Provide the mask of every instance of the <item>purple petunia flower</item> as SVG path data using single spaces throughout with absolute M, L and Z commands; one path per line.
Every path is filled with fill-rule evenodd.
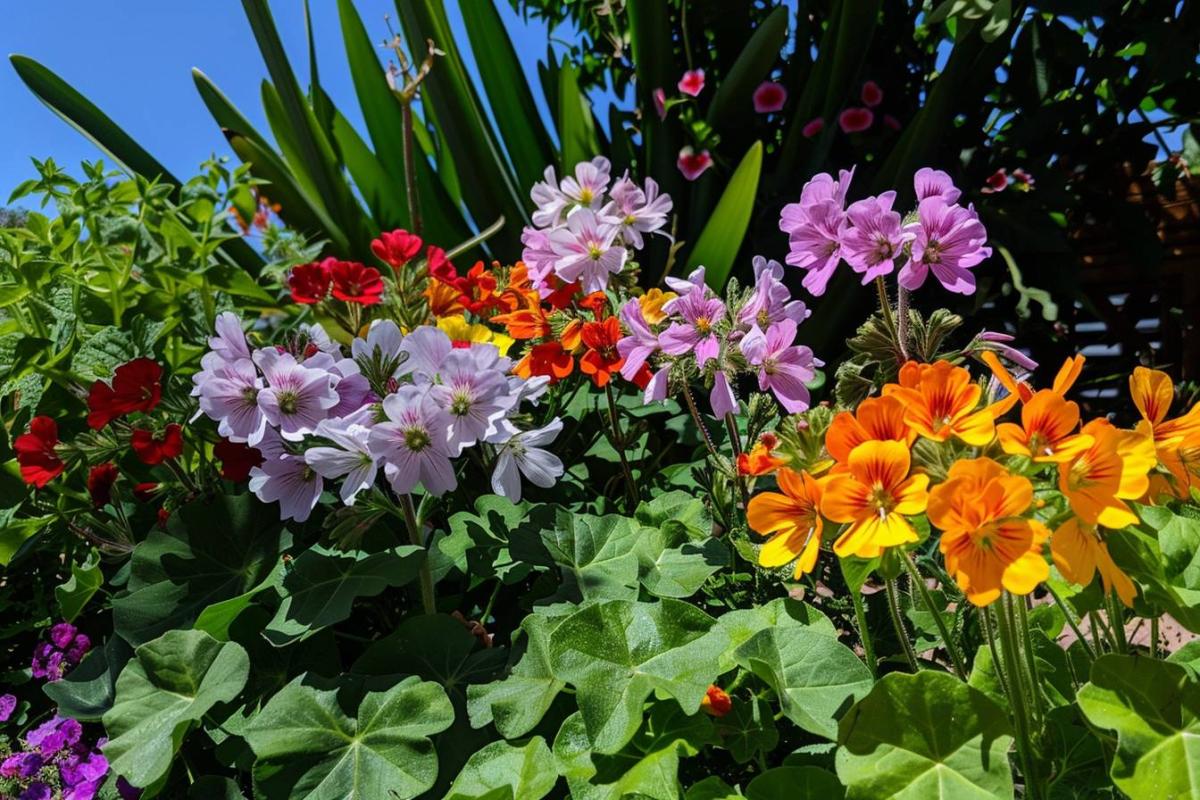
M 31 784 L 19 795 L 18 800 L 51 800 L 53 793 L 51 787 L 44 782 L 38 781 Z
M 948 291 L 963 294 L 973 294 L 976 285 L 974 276 L 969 270 L 991 255 L 991 248 L 986 246 L 987 233 L 973 209 L 948 204 L 940 197 L 930 197 L 920 202 L 918 210 L 918 221 L 905 228 L 914 235 L 911 248 L 911 260 L 900 270 L 899 283 L 907 289 L 914 290 L 923 285 L 930 271 Z

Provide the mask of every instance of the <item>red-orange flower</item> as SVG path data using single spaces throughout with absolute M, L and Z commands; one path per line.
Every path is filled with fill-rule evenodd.
M 899 384 L 889 384 L 884 387 L 884 395 L 897 397 L 905 406 L 904 421 L 920 435 L 939 442 L 955 437 L 972 446 L 984 446 L 993 439 L 995 431 L 995 419 L 1017 401 L 1015 397 L 1011 397 L 990 406 L 976 410 L 983 391 L 972 381 L 968 371 L 943 360 L 931 364 L 920 364 L 909 360 L 899 371 Z
M 119 476 L 118 468 L 111 461 L 90 468 L 87 480 L 87 489 L 95 507 L 100 508 L 106 505 L 111 501 L 113 485 Z
M 737 458 L 737 467 L 739 474 L 749 476 L 759 476 L 771 473 L 781 466 L 787 463 L 787 461 L 774 455 L 773 451 L 778 443 L 777 437 L 770 433 L 764 433 L 749 451 L 740 453 Z
M 558 342 L 553 341 L 540 344 L 533 345 L 513 368 L 514 374 L 526 379 L 535 376 L 549 376 L 551 385 L 570 375 L 574 367 L 574 359 Z
M 329 266 L 324 262 L 314 262 L 293 267 L 289 274 L 288 283 L 293 301 L 302 304 L 315 304 L 324 300 L 328 294 L 331 282 L 331 276 Z
M 905 409 L 903 404 L 893 396 L 884 396 L 864 399 L 855 412 L 844 411 L 837 414 L 831 423 L 825 437 L 826 450 L 835 461 L 844 465 L 853 449 L 867 441 L 900 441 L 910 446 L 916 437 L 916 432 L 905 423 Z
M 131 435 L 131 448 L 140 460 L 147 465 L 157 465 L 167 459 L 179 457 L 184 449 L 180 424 L 173 423 L 166 426 L 159 436 L 148 430 L 140 428 L 135 429 Z
M 371 242 L 371 248 L 374 254 L 382 261 L 388 264 L 395 270 L 399 270 L 418 254 L 423 244 L 422 239 L 418 236 L 402 229 L 398 229 L 393 231 L 381 233 L 378 238 Z
M 328 265 L 332 283 L 332 292 L 333 297 L 344 302 L 366 305 L 374 305 L 381 302 L 384 287 L 379 271 L 356 262 L 327 259 L 324 263 Z
M 610 316 L 602 321 L 584 323 L 581 334 L 582 343 L 589 349 L 580 359 L 580 368 L 583 373 L 589 375 L 595 386 L 601 387 L 607 386 L 612 374 L 618 371 L 624 363 L 624 359 L 617 350 L 617 343 L 622 336 L 618 317 Z
M 701 708 L 705 713 L 718 718 L 725 716 L 732 710 L 732 700 L 726 692 L 716 685 L 709 685 L 705 695 L 701 702 Z

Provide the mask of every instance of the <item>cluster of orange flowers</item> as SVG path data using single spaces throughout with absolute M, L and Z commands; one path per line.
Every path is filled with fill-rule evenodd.
M 448 263 L 431 269 L 425 295 L 437 324 L 456 342 L 491 342 L 507 355 L 516 342 L 520 342 L 520 355 L 512 371 L 521 377 L 546 376 L 555 384 L 572 374 L 576 367 L 598 387 L 605 387 L 625 364 L 616 347 L 622 335 L 619 319 L 611 313 L 610 299 L 603 291 L 584 295 L 578 283 L 561 284 L 545 297 L 532 284 L 524 262 L 506 268 L 495 262 L 488 269 L 479 261 L 462 277 Z M 645 368 L 633 379 L 642 388 L 650 378 L 649 369 Z
M 814 570 L 825 520 L 841 526 L 832 547 L 837 556 L 878 557 L 888 548 L 915 543 L 919 537 L 909 518 L 923 514 L 941 533 L 939 544 L 948 572 L 973 604 L 984 607 L 1006 591 L 1026 595 L 1050 574 L 1043 547 L 1049 539 L 1052 560 L 1066 580 L 1087 586 L 1099 570 L 1106 593 L 1114 590 L 1127 606 L 1137 593 L 1132 582 L 1113 562 L 1102 532 L 1137 525 L 1138 519 L 1126 501 L 1156 502 L 1168 497 L 1188 497 L 1190 488 L 1200 488 L 1200 404 L 1177 419 L 1167 420 L 1174 393 L 1170 378 L 1162 372 L 1138 367 L 1130 378 L 1130 389 L 1143 420 L 1132 430 L 1121 429 L 1102 418 L 1081 425 L 1079 405 L 1065 397 L 1083 367 L 1083 356 L 1067 360 L 1050 388 L 1038 390 L 1015 380 L 990 352 L 983 357 L 1009 394 L 998 402 L 983 402 L 983 390 L 964 368 L 942 360 L 932 364 L 905 363 L 895 384 L 886 385 L 881 396 L 865 400 L 854 412 L 842 411 L 834 417 L 824 437 L 826 460 L 808 470 L 792 471 L 772 451 L 772 442 L 757 444 L 741 470 L 754 475 L 775 467 L 780 492 L 763 492 L 749 501 L 749 527 L 769 538 L 759 553 L 762 566 L 779 567 L 795 561 L 796 577 Z M 942 444 L 954 439 L 974 449 L 974 457 L 955 460 L 942 481 L 931 488 L 929 475 L 913 460 L 913 444 L 920 438 Z M 1040 487 L 1061 493 L 1066 505 L 1053 532 L 1033 515 L 1048 504 L 1035 496 L 1034 480 Z M 1020 422 L 997 422 L 1020 403 Z

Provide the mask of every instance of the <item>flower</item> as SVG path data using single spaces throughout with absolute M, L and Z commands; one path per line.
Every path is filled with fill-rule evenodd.
M 400 347 L 401 353 L 405 356 L 397 368 L 397 376 L 412 375 L 414 381 L 421 383 L 432 383 L 437 379 L 442 363 L 454 348 L 448 335 L 440 329 L 426 326 L 421 326 L 403 338 Z
M 259 450 L 244 443 L 231 441 L 225 437 L 214 446 L 213 454 L 215 458 L 221 462 L 221 475 L 224 479 L 236 482 L 247 480 L 252 469 L 261 465 L 264 460 L 264 456 Z
M 765 391 L 770 390 L 788 413 L 796 413 L 808 409 L 810 402 L 810 394 L 806 385 L 815 378 L 814 368 L 824 365 L 807 346 L 793 344 L 796 334 L 797 326 L 795 320 L 785 319 L 769 327 L 765 333 L 755 324 L 742 340 L 740 346 L 741 351 L 751 365 L 758 367 L 759 389 Z
M 415 257 L 423 245 L 422 238 L 403 229 L 399 229 L 389 232 L 384 232 L 371 242 L 371 250 L 380 260 L 389 265 L 395 270 L 399 270 Z
M 862 86 L 860 98 L 862 103 L 869 108 L 873 108 L 879 105 L 883 99 L 883 91 L 876 82 L 872 80 L 868 80 Z
M 420 483 L 430 494 L 439 495 L 455 488 L 457 481 L 451 460 L 452 452 L 446 435 L 450 422 L 447 412 L 440 408 L 436 400 L 417 386 L 406 385 L 384 399 L 382 407 L 387 420 L 376 424 L 370 431 L 368 442 L 371 453 L 384 463 L 385 475 L 396 494 L 410 494 Z
M 569 200 L 583 208 L 598 209 L 602 203 L 603 196 L 609 185 L 611 165 L 608 159 L 598 155 L 590 161 L 576 163 L 574 175 L 564 177 L 560 185 L 561 192 Z
M 645 318 L 643 303 L 636 298 L 631 298 L 621 308 L 619 314 L 621 320 L 630 333 L 617 342 L 617 351 L 623 363 L 620 369 L 623 377 L 630 381 L 646 364 L 647 359 L 659 349 L 658 336 L 652 331 L 648 322 Z
M 580 359 L 580 370 L 590 377 L 595 386 L 602 388 L 608 384 L 612 373 L 623 369 L 624 357 L 619 353 L 618 344 L 621 339 L 620 324 L 617 317 L 611 316 L 601 321 L 588 322 L 583 325 L 582 340 L 588 349 Z M 631 371 L 630 379 L 639 370 L 635 369 Z
M 255 358 L 265 377 L 267 386 L 258 393 L 257 403 L 268 423 L 279 427 L 283 439 L 298 441 L 314 430 L 316 426 L 340 400 L 334 388 L 335 378 L 325 370 L 308 368 L 297 363 L 293 355 L 272 349 L 258 351 Z
M 1018 595 L 1026 595 L 1049 576 L 1049 568 L 1041 550 L 1050 532 L 1039 522 L 1021 517 L 1033 502 L 1033 486 L 1027 478 L 1010 474 L 1003 466 L 988 458 L 956 461 L 951 467 L 946 480 L 930 490 L 927 511 L 930 522 L 942 531 L 939 545 L 948 570 L 972 604 L 982 607 L 996 600 L 1003 589 Z
M 1090 524 L 1078 518 L 1071 518 L 1058 527 L 1051 538 L 1051 552 L 1056 567 L 1065 578 L 1075 584 L 1086 586 L 1092 582 L 1095 572 L 1099 570 L 1106 595 L 1115 589 L 1122 603 L 1131 608 L 1137 591 L 1130 578 L 1114 563 L 1104 540 L 1094 524 Z
M 803 186 L 799 202 L 786 205 L 782 210 L 779 226 L 789 237 L 789 252 L 785 260 L 787 264 L 809 270 L 802 283 L 807 290 L 815 296 L 823 295 L 828 283 L 841 258 L 841 238 L 848 224 L 844 209 L 846 195 L 854 172 L 850 170 L 840 172 L 836 181 L 827 173 L 818 174 Z
M 825 434 L 825 447 L 830 456 L 839 464 L 844 466 L 855 448 L 867 441 L 898 441 L 910 447 L 917 433 L 905 423 L 905 405 L 892 395 L 864 399 L 854 412 L 842 411 L 835 416 Z
M 37 416 L 31 419 L 28 432 L 17 437 L 12 445 L 20 468 L 22 480 L 40 489 L 64 471 L 65 465 L 57 453 L 56 447 L 59 442 L 57 424 L 52 418 L 45 416 Z
M 914 189 L 918 203 L 930 197 L 939 197 L 947 204 L 952 204 L 956 202 L 962 193 L 955 187 L 951 178 L 946 172 L 926 167 L 917 170 L 914 176 Z
M 870 128 L 874 121 L 874 113 L 868 108 L 855 107 L 844 109 L 838 116 L 839 126 L 844 133 L 849 134 L 864 131 Z
M 1105 419 L 1095 419 L 1083 426 L 1081 433 L 1092 440 L 1089 447 L 1078 452 L 1069 460 L 1059 462 L 1059 489 L 1066 497 L 1072 509 L 1083 523 L 1117 529 L 1137 524 L 1138 518 L 1124 501 L 1141 498 L 1149 487 L 1148 471 L 1156 464 L 1154 441 L 1146 424 L 1142 423 L 1137 431 L 1119 430 Z
M 884 548 L 918 541 L 916 532 L 904 517 L 920 513 L 926 509 L 928 480 L 926 475 L 909 475 L 911 457 L 907 445 L 894 441 L 868 441 L 855 448 L 849 455 L 846 472 L 831 475 L 824 486 L 820 504 L 821 513 L 832 522 L 849 524 L 834 544 L 834 551 L 840 557 L 852 555 L 869 559 L 881 555 Z
M 846 213 L 851 225 L 841 237 L 841 253 L 851 268 L 863 275 L 862 284 L 866 284 L 878 277 L 888 275 L 894 271 L 896 257 L 901 255 L 904 245 L 914 238 L 914 233 L 903 229 L 901 215 L 891 209 L 896 193 L 890 191 L 851 204 Z
M 899 272 L 899 281 L 906 289 L 915 290 L 924 284 L 930 270 L 948 291 L 963 294 L 972 294 L 975 290 L 975 278 L 969 270 L 990 256 L 993 250 L 985 245 L 988 236 L 973 209 L 947 204 L 941 197 L 928 197 L 918 205 L 918 221 L 906 226 L 906 231 L 914 234 L 911 249 L 911 259 Z
M 315 304 L 324 300 L 329 292 L 332 278 L 328 263 L 335 259 L 327 259 L 322 262 L 314 262 L 293 267 L 289 274 L 288 283 L 293 301 L 300 304 Z
M 493 492 L 515 503 L 520 502 L 522 495 L 520 479 L 522 475 L 530 482 L 542 488 L 551 488 L 564 471 L 564 466 L 557 456 L 541 447 L 553 441 L 562 430 L 562 421 L 556 417 L 546 426 L 521 432 L 510 426 L 502 426 L 499 433 L 487 440 L 497 445 L 497 454 L 491 482 Z
M 784 269 L 778 262 L 754 255 L 752 261 L 755 283 L 752 293 L 738 312 L 738 324 L 745 326 L 756 324 L 761 328 L 765 328 L 784 319 L 789 319 L 799 324 L 810 316 L 811 312 L 802 300 L 791 300 L 791 294 L 782 281 Z
M 483 348 L 466 350 L 454 350 L 444 358 L 440 371 L 440 382 L 429 388 L 429 395 L 446 414 L 449 431 L 448 447 L 452 456 L 458 456 L 464 447 L 472 445 L 495 431 L 495 424 L 512 406 L 504 373 L 487 365 Z
M 356 262 L 327 259 L 325 263 L 329 264 L 329 269 L 332 282 L 332 293 L 333 297 L 344 302 L 366 305 L 374 305 L 382 302 L 383 284 L 378 270 Z
M 981 190 L 982 193 L 988 194 L 1001 192 L 1008 186 L 1009 180 L 1007 172 L 1004 167 L 999 168 L 986 179 L 985 185 Z
M 691 97 L 696 97 L 703 91 L 705 84 L 705 73 L 703 69 L 692 69 L 685 72 L 679 81 L 677 87 L 680 92 Z
M 549 244 L 557 256 L 554 267 L 556 274 L 565 281 L 571 283 L 579 281 L 584 292 L 604 291 L 607 287 L 609 275 L 619 273 L 624 266 L 628 253 L 625 247 L 616 242 L 619 231 L 618 226 L 605 222 L 589 209 L 580 209 L 568 217 L 565 226 L 549 231 Z
M 341 499 L 347 505 L 353 505 L 357 494 L 372 487 L 378 471 L 378 459 L 371 453 L 368 443 L 370 429 L 364 425 L 323 420 L 313 433 L 317 436 L 329 440 L 334 446 L 320 446 L 308 448 L 303 455 L 305 463 L 322 477 L 333 480 L 344 478 L 340 492 Z
M 1166 419 L 1174 398 L 1174 389 L 1170 378 L 1166 373 L 1137 366 L 1129 378 L 1130 392 L 1144 422 L 1149 428 L 1155 443 L 1157 461 L 1170 473 L 1169 481 L 1163 476 L 1155 476 L 1156 482 L 1168 489 L 1171 494 L 1186 499 L 1190 487 L 1196 484 L 1200 478 L 1200 403 L 1173 421 Z M 1163 492 L 1152 491 L 1152 499 Z
M 752 99 L 755 112 L 762 114 L 780 111 L 786 102 L 788 93 L 782 84 L 771 81 L 764 81 L 755 89 Z
M 778 443 L 777 437 L 770 433 L 764 433 L 748 452 L 743 452 L 738 455 L 736 462 L 738 474 L 749 476 L 760 476 L 771 473 L 787 463 L 786 459 L 775 456 L 772 452 Z
M 88 398 L 88 426 L 97 430 L 102 428 L 112 420 L 136 411 L 151 412 L 161 400 L 161 383 L 162 367 L 149 358 L 139 358 L 116 367 L 111 385 L 99 380 L 92 383 Z
M 223 312 L 215 319 L 215 329 L 216 335 L 208 339 L 210 350 L 218 356 L 221 361 L 228 362 L 251 358 L 251 352 L 237 315 L 232 312 Z
M 626 175 L 615 183 L 610 193 L 611 200 L 601 211 L 601 215 L 615 219 L 625 242 L 638 251 L 644 247 L 643 234 L 658 232 L 666 225 L 667 217 L 673 206 L 671 196 L 659 193 L 658 184 L 651 178 L 646 179 L 644 189 L 640 188 Z
M 910 360 L 902 366 L 899 373 L 899 384 L 886 384 L 883 390 L 884 396 L 893 396 L 906 406 L 904 422 L 922 436 L 940 443 L 954 436 L 969 445 L 980 447 L 990 443 L 995 433 L 995 418 L 1008 409 L 1012 403 L 1004 401 L 976 410 L 982 394 L 981 388 L 971 381 L 970 372 L 943 359 L 931 364 L 919 364 Z
M 719 419 L 731 414 L 736 414 L 738 409 L 737 400 L 729 383 L 726 373 L 722 370 L 717 370 L 714 374 L 713 384 L 709 399 L 713 415 Z
M 653 90 L 652 95 L 652 99 L 657 116 L 661 120 L 665 120 L 667 111 L 666 106 L 666 98 L 664 89 L 661 86 Z
M 663 307 L 666 303 L 678 296 L 673 292 L 664 292 L 656 287 L 649 290 L 638 299 L 642 317 L 650 325 L 656 325 L 664 321 L 668 317 Z
M 69 623 L 63 622 L 52 627 L 50 634 L 51 641 L 41 643 L 35 648 L 31 664 L 31 675 L 36 678 L 43 678 L 50 682 L 60 680 L 62 676 L 77 665 L 91 648 L 91 639 Z M 54 726 L 47 727 L 47 723 L 32 732 L 27 739 L 27 743 L 34 746 L 41 744 L 43 737 L 51 733 Z
M 140 460 L 147 465 L 157 465 L 168 459 L 179 457 L 183 451 L 182 429 L 179 424 L 172 423 L 167 425 L 159 435 L 148 430 L 140 428 L 134 429 L 131 435 L 131 448 Z
M 495 346 L 501 355 L 506 354 L 514 342 L 513 338 L 490 328 L 482 323 L 468 322 L 464 314 L 441 317 L 437 321 L 437 327 L 448 335 L 454 348 L 468 348 L 472 343 L 489 344 Z M 501 321 L 497 315 L 491 321 Z
M 262 438 L 266 423 L 266 418 L 259 404 L 259 395 L 264 385 L 252 361 L 244 359 L 222 365 L 206 380 L 199 384 L 200 393 L 199 402 L 200 409 L 210 418 L 218 421 L 218 434 L 234 441 L 255 444 Z
M 824 128 L 824 120 L 820 117 L 816 117 L 805 124 L 801 131 L 803 137 L 809 139 L 813 138 L 822 132 Z
M 1016 190 L 1026 192 L 1031 191 L 1035 184 L 1035 180 L 1030 173 L 1021 168 L 1015 168 L 1010 175 L 1012 185 Z
M 548 376 L 552 384 L 570 375 L 574 368 L 574 359 L 558 341 L 550 341 L 532 346 L 513 368 L 514 374 L 526 379 L 537 376 Z
M 761 566 L 770 568 L 779 567 L 795 561 L 794 575 L 797 579 L 813 571 L 819 553 L 823 523 L 818 511 L 822 498 L 822 484 L 805 471 L 798 472 L 782 467 L 775 475 L 782 493 L 764 492 L 752 497 L 747 507 L 747 520 L 750 527 L 759 534 L 771 537 L 760 549 L 758 560 Z
M 721 346 L 714 330 L 725 318 L 726 308 L 722 299 L 712 296 L 706 288 L 684 294 L 672 300 L 663 307 L 670 315 L 682 317 L 682 322 L 674 322 L 658 337 L 662 351 L 669 355 L 676 356 L 691 352 L 695 355 L 697 365 L 703 367 L 708 360 L 717 358 Z
M 278 502 L 280 506 L 280 519 L 285 520 L 292 519 L 299 523 L 306 521 L 317 503 L 324 486 L 323 477 L 300 456 L 283 455 L 276 458 L 266 460 L 259 466 L 251 468 L 248 489 L 264 503 Z
M 87 488 L 93 504 L 97 508 L 101 508 L 111 502 L 112 496 L 112 487 L 119 476 L 119 472 L 115 464 L 108 462 L 90 467 L 87 480 Z
M 718 718 L 725 717 L 732 709 L 732 700 L 726 692 L 716 685 L 710 685 L 701 701 L 701 708 L 706 714 Z
M 1009 454 L 1026 456 L 1039 463 L 1056 463 L 1070 460 L 1093 444 L 1091 437 L 1076 434 L 1080 419 L 1079 404 L 1067 400 L 1053 390 L 1043 389 L 1032 395 L 1029 400 L 1023 403 L 1021 410 L 1021 424 L 1003 423 L 997 426 L 997 436 L 1002 449 Z
M 0 722 L 7 722 L 11 717 L 17 706 L 17 700 L 14 695 L 7 693 L 0 696 Z
M 690 146 L 685 146 L 680 150 L 677 160 L 677 167 L 686 180 L 695 181 L 707 170 L 713 165 L 713 159 L 707 149 L 697 152 Z

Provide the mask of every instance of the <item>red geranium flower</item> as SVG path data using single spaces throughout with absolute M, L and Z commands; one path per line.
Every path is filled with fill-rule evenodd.
M 378 270 L 356 262 L 327 259 L 325 263 L 329 266 L 332 279 L 332 296 L 345 302 L 366 305 L 380 304 L 384 286 Z
M 160 507 L 157 512 L 158 527 L 163 530 L 166 530 L 168 521 L 171 513 L 170 510 L 164 507 Z
M 402 229 L 398 229 L 393 231 L 381 233 L 379 237 L 371 242 L 371 248 L 374 254 L 382 261 L 390 265 L 393 269 L 398 270 L 405 266 L 420 250 L 423 243 L 421 237 Z
M 157 465 L 169 458 L 178 458 L 183 452 L 183 443 L 180 425 L 174 423 L 167 425 L 160 435 L 144 429 L 134 429 L 131 438 L 131 447 L 139 459 L 147 465 Z
M 478 261 L 469 271 L 467 275 L 459 280 L 458 286 L 462 294 L 460 301 L 470 312 L 478 316 L 487 317 L 489 309 L 503 309 L 503 304 L 500 297 L 496 292 L 498 282 L 495 276 L 490 270 L 486 269 L 482 261 Z
M 112 497 L 112 487 L 120 474 L 116 465 L 110 462 L 91 467 L 88 474 L 87 485 L 89 494 L 95 507 L 100 508 L 108 504 Z
M 117 367 L 111 385 L 99 380 L 92 384 L 88 399 L 88 425 L 95 430 L 102 428 L 114 419 L 136 411 L 149 412 L 156 407 L 161 398 L 162 367 L 149 358 L 139 358 Z
M 29 432 L 18 436 L 13 445 L 20 468 L 21 477 L 27 483 L 41 488 L 64 471 L 65 465 L 56 452 L 55 447 L 58 443 L 57 426 L 53 419 L 45 416 L 38 416 L 31 419 Z
M 445 283 L 456 285 L 459 277 L 454 266 L 447 258 L 445 252 L 442 248 L 432 245 L 426 250 L 427 270 L 429 275 Z
M 299 265 L 292 268 L 288 279 L 288 283 L 293 301 L 302 304 L 315 304 L 324 300 L 329 292 L 331 277 L 329 266 L 329 262 L 335 259 L 327 259 L 323 261 Z
M 233 482 L 241 482 L 247 480 L 251 469 L 260 465 L 265 461 L 261 451 L 244 443 L 236 443 L 224 438 L 214 446 L 214 457 L 221 462 L 221 473 L 222 477 Z
M 147 503 L 151 502 L 157 493 L 160 485 L 156 482 L 143 482 L 135 485 L 132 491 L 134 497 L 138 502 Z
M 620 323 L 616 317 L 611 316 L 602 321 L 584 323 L 581 337 L 588 350 L 580 359 L 581 372 L 590 376 L 595 386 L 605 387 L 611 379 L 611 374 L 619 370 L 624 362 L 617 349 L 617 342 L 621 337 Z

